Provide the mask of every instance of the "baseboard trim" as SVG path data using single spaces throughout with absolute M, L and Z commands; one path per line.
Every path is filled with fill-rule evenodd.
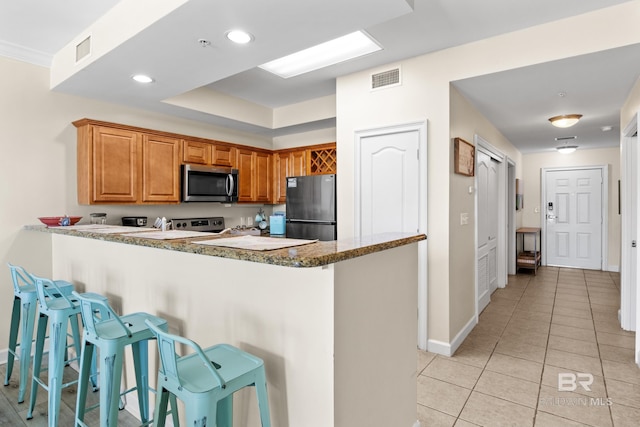
M 477 322 L 475 314 L 458 333 L 450 343 L 440 341 L 431 339 L 428 340 L 427 351 L 443 355 L 448 357 L 452 356 L 475 326 Z
M 620 272 L 620 266 L 618 265 L 608 265 L 607 270 L 607 271 L 612 272 Z

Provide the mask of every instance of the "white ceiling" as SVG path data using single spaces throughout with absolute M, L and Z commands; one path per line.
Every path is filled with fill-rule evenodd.
M 526 1 L 500 0 L 271 0 L 214 1 L 190 0 L 63 82 L 53 90 L 151 110 L 271 136 L 333 125 L 333 120 L 325 120 L 302 127 L 274 129 L 167 104 L 163 100 L 203 87 L 269 108 L 275 108 L 335 93 L 335 77 L 391 63 L 406 58 L 625 2 L 620 0 L 548 0 Z M 614 146 L 619 143 L 619 109 L 640 72 L 640 46 L 631 46 L 610 51 L 454 82 L 455 86 L 523 153 L 554 149 L 557 144 L 553 138 L 577 134 L 580 147 Z M 0 54 L 48 66 L 53 55 L 120 1 L 114 0 L 66 0 L 62 2 L 43 0 L 0 0 Z M 353 31 L 363 28 L 383 46 L 384 50 L 362 58 L 289 79 L 281 79 L 256 67 L 260 64 L 292 52 Z M 564 113 L 580 113 L 585 116 L 579 125 L 560 133 L 548 125 L 547 117 Z M 233 46 L 224 39 L 224 32 L 238 26 L 254 34 L 255 41 L 247 46 Z M 153 75 L 157 82 L 143 90 L 133 85 L 128 76 L 140 70 Z M 197 41 L 204 38 L 212 43 L 203 49 Z M 600 126 L 615 126 L 612 132 L 601 132 Z M 145 1 L 153 8 L 152 0 L 121 0 L 122 2 Z M 556 96 L 562 90 L 567 96 Z

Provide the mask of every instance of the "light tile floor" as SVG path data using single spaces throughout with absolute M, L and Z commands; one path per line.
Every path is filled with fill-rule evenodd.
M 418 355 L 418 413 L 422 426 L 570 426 L 640 426 L 640 370 L 632 360 L 636 334 L 620 329 L 616 314 L 620 305 L 619 274 L 598 271 L 544 267 L 536 275 L 522 274 L 510 277 L 506 288 L 497 290 L 491 297 L 491 302 L 481 314 L 478 324 L 451 358 L 421 351 Z M 574 374 L 579 381 L 590 377 L 577 377 L 580 373 L 594 376 L 588 392 L 577 382 L 575 391 L 559 391 L 559 373 L 567 380 L 566 386 L 571 387 L 571 378 L 563 374 Z

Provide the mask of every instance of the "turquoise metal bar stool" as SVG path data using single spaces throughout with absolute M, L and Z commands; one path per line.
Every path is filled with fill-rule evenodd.
M 155 426 L 164 427 L 166 418 L 168 398 L 173 395 L 182 400 L 185 406 L 187 426 L 213 425 L 219 427 L 233 427 L 233 393 L 247 386 L 255 386 L 262 427 L 271 427 L 264 364 L 261 359 L 228 344 L 220 344 L 204 349 L 191 340 L 167 333 L 148 321 L 147 326 L 156 334 L 161 362 L 161 366 L 158 373 L 156 408 L 155 413 Z M 176 353 L 176 343 L 186 344 L 194 353 L 180 357 Z
M 149 395 L 150 389 L 148 383 L 148 340 L 156 338 L 145 324 L 152 324 L 160 330 L 166 330 L 168 326 L 166 320 L 146 313 L 135 313 L 122 316 L 118 316 L 102 296 L 94 293 L 79 294 L 73 291 L 73 295 L 80 303 L 82 316 L 85 328 L 83 334 L 82 351 L 76 409 L 76 425 L 85 426 L 84 417 L 86 412 L 96 407 L 86 408 L 87 385 L 90 373 L 89 368 L 95 347 L 98 348 L 100 362 L 99 366 L 100 378 L 100 427 L 108 427 L 117 426 L 117 416 L 121 397 L 130 392 L 137 391 L 140 414 L 143 425 L 149 424 Z M 136 380 L 136 387 L 120 392 L 124 350 L 129 344 L 132 349 Z M 177 422 L 177 414 L 174 407 L 174 417 Z
M 68 383 L 63 383 L 63 373 L 65 365 L 75 359 L 67 360 L 66 353 L 67 348 L 68 326 L 71 325 L 73 342 L 76 351 L 76 355 L 80 355 L 80 338 L 78 316 L 80 309 L 78 302 L 63 292 L 55 281 L 33 275 L 30 276 L 34 279 L 39 306 L 38 310 L 39 315 L 35 354 L 33 361 L 33 374 L 29 408 L 27 414 L 27 419 L 32 419 L 39 385 L 48 391 L 48 426 L 57 427 L 62 388 L 66 387 L 77 382 L 77 379 Z M 49 341 L 50 345 L 48 363 L 48 382 L 40 378 L 42 360 L 47 324 L 49 322 Z
M 23 403 L 26 392 L 29 371 L 30 367 L 35 319 L 37 310 L 37 296 L 35 282 L 30 274 L 22 267 L 8 263 L 14 288 L 14 299 L 10 329 L 7 366 L 4 386 L 8 386 L 13 370 L 15 357 L 20 363 L 18 398 L 18 403 Z M 69 296 L 73 290 L 73 284 L 63 281 L 54 281 L 61 292 Z M 20 343 L 16 340 L 20 329 Z M 20 352 L 15 351 L 19 345 Z

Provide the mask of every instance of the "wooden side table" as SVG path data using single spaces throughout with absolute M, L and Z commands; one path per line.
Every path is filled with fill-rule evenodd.
M 522 250 L 517 249 L 516 258 L 516 271 L 522 268 L 534 270 L 534 275 L 537 274 L 537 269 L 541 264 L 541 249 L 542 245 L 541 232 L 541 228 L 537 227 L 523 227 L 516 230 L 516 240 L 520 235 L 522 239 Z M 525 251 L 525 239 L 527 235 L 532 235 L 534 244 L 532 251 Z M 540 249 L 538 249 L 538 241 L 540 241 Z

